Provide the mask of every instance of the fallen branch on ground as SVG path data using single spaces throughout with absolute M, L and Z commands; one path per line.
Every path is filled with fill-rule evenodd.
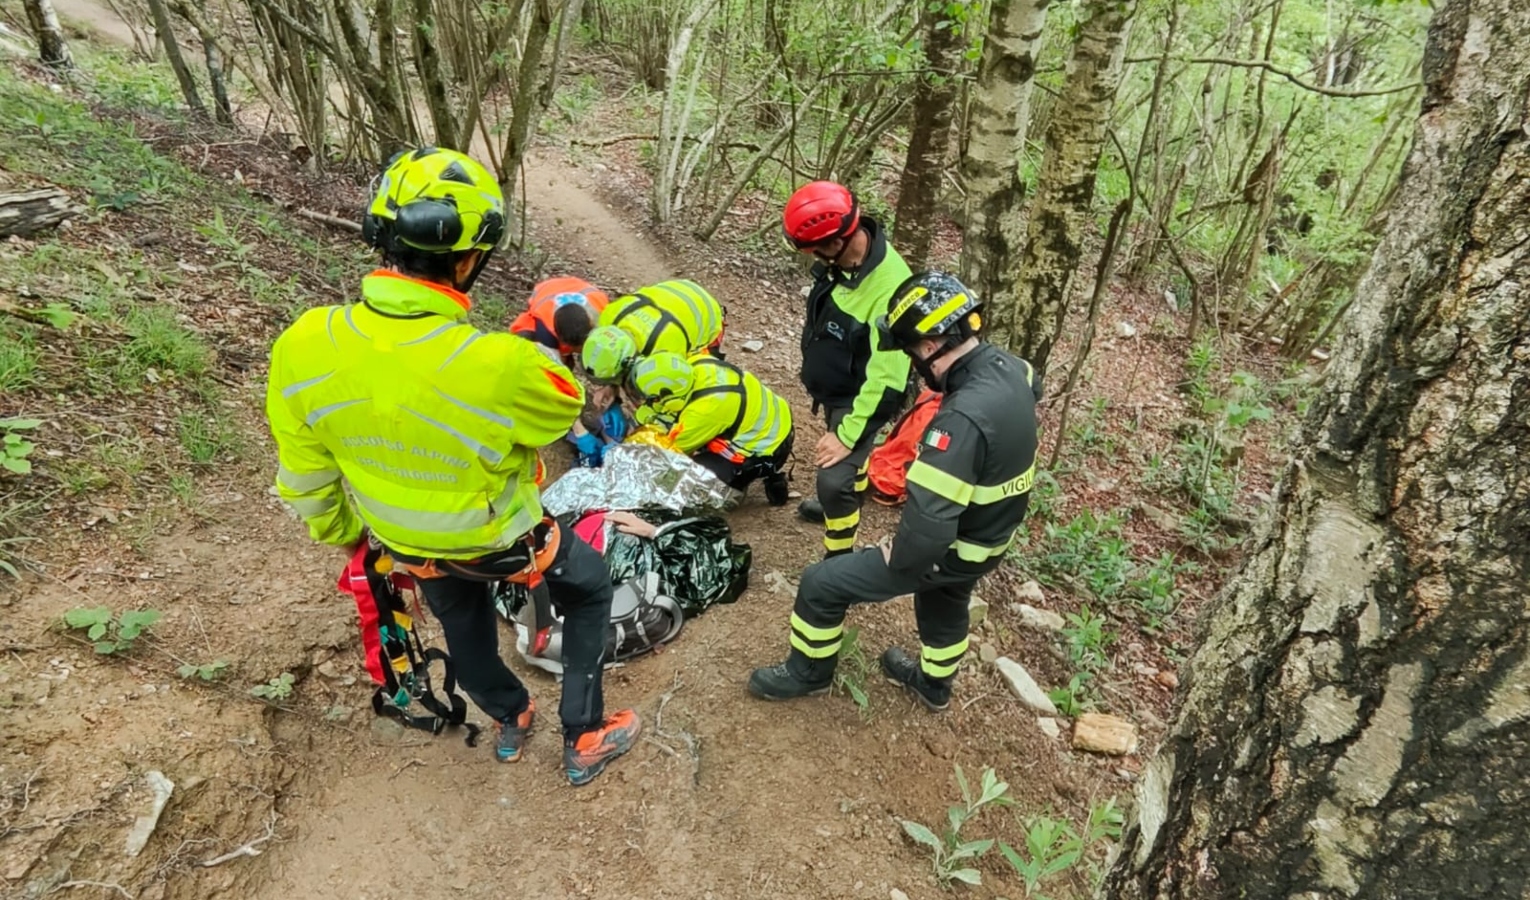
M 322 213 L 299 206 L 296 210 L 297 215 L 315 221 L 355 233 L 359 233 L 363 230 L 359 222 Z
M 261 855 L 262 851 L 258 846 L 272 839 L 274 835 L 275 813 L 267 821 L 265 834 L 248 842 L 234 850 L 219 856 L 198 863 L 198 867 L 209 868 L 245 856 L 253 857 Z

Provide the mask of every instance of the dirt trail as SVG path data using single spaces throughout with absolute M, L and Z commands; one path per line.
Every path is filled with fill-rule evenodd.
M 204 568 L 230 573 L 227 586 L 254 585 L 239 601 L 258 632 L 214 635 L 209 650 L 258 656 L 277 672 L 299 660 L 306 708 L 358 708 L 349 728 L 330 726 L 313 714 L 263 713 L 247 702 L 224 704 L 182 757 L 216 771 L 221 746 L 264 721 L 261 751 L 281 794 L 248 808 L 237 792 L 208 794 L 204 804 L 244 823 L 279 812 L 277 835 L 262 855 L 222 865 L 214 894 L 257 898 L 477 897 L 716 898 L 840 897 L 886 898 L 895 886 L 917 900 L 940 895 L 929 882 L 927 860 L 902 839 L 898 817 L 938 824 L 952 795 L 951 766 L 1026 768 L 1016 794 L 1051 798 L 1062 756 L 984 672 L 966 678 L 967 704 L 937 719 L 879 682 L 871 688 L 875 718 L 863 723 L 845 698 L 781 706 L 750 701 L 742 688 L 749 669 L 784 653 L 791 591 L 770 589 L 776 574 L 793 577 L 817 555 L 818 531 L 796 522 L 791 510 L 766 508 L 757 497 L 731 517 L 737 535 L 755 547 L 753 588 L 737 603 L 710 611 L 690 625 L 676 647 L 608 674 L 607 702 L 638 707 L 648 728 L 645 741 L 591 787 L 575 792 L 560 780 L 555 684 L 512 660 L 542 705 L 543 717 L 521 765 L 497 766 L 485 748 L 468 749 L 456 737 L 425 738 L 372 723 L 349 606 L 332 592 L 338 557 L 305 542 L 301 527 L 282 516 L 257 480 L 239 494 L 230 489 L 221 524 L 153 546 L 151 558 L 170 567 L 169 582 L 126 586 L 124 601 L 151 595 L 158 604 L 185 604 L 195 622 L 199 603 L 222 603 L 175 579 Z M 590 177 L 542 149 L 528 159 L 527 194 L 535 240 L 586 275 L 616 286 L 635 286 L 688 271 L 601 197 Z M 729 305 L 731 336 L 768 336 L 785 346 L 778 307 L 758 301 L 760 282 L 720 275 L 702 280 Z M 914 634 L 911 611 L 904 604 L 856 614 L 868 656 Z M 747 359 L 800 410 L 800 448 L 818 437 L 796 387 L 791 353 L 774 349 Z M 63 15 L 95 23 L 103 36 L 131 43 L 131 33 L 93 0 L 56 0 Z M 160 695 L 134 738 L 152 743 L 160 726 L 194 714 Z M 120 748 L 96 746 L 105 768 Z M 79 732 L 60 731 L 60 754 Z M 869 539 L 887 516 L 873 512 Z M 799 467 L 796 488 L 811 489 Z

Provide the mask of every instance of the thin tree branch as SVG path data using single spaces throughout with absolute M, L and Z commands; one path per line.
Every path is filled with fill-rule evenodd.
M 1413 90 L 1419 87 L 1420 83 L 1414 82 L 1392 88 L 1351 91 L 1320 86 L 1306 81 L 1294 73 L 1280 68 L 1265 60 L 1250 60 L 1222 57 L 1176 57 L 1175 61 L 1182 63 L 1220 65 L 1235 67 L 1263 69 L 1288 81 L 1305 90 L 1327 96 L 1346 98 L 1355 98 L 1390 95 Z M 1162 56 L 1147 56 L 1126 58 L 1125 63 L 1159 62 Z

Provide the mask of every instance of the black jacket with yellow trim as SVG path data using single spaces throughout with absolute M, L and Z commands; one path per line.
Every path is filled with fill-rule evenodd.
M 987 571 L 1001 561 L 1026 513 L 1035 471 L 1037 435 L 1033 368 L 1025 361 L 993 345 L 982 343 L 955 362 L 946 376 L 946 387 L 939 412 L 931 420 L 907 477 L 908 497 L 890 555 L 893 569 L 921 574 L 955 556 L 961 563 Z

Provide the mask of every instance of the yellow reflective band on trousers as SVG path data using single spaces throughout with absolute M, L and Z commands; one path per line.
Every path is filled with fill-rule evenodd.
M 974 489 L 973 485 L 927 463 L 917 458 L 911 465 L 907 473 L 907 481 L 929 490 L 937 495 L 961 506 L 966 506 L 972 500 Z
M 824 522 L 826 531 L 842 531 L 848 529 L 853 530 L 857 528 L 861 517 L 860 509 L 842 517 L 827 517 Z
M 962 561 L 980 564 L 1005 554 L 1013 545 L 1018 529 L 1003 543 L 998 545 L 987 546 L 962 540 L 958 540 L 952 545 L 952 549 Z
M 959 643 L 950 646 L 939 648 L 923 646 L 921 656 L 921 670 L 929 677 L 940 679 L 947 679 L 955 675 L 959 668 L 961 662 L 969 647 L 969 638 L 963 638 Z
M 822 659 L 834 656 L 839 652 L 842 643 L 843 625 L 824 628 L 811 625 L 794 612 L 790 618 L 791 628 L 790 645 L 810 658 Z
M 845 516 L 825 518 L 825 527 L 824 546 L 826 551 L 834 552 L 853 548 L 862 512 L 858 509 Z

